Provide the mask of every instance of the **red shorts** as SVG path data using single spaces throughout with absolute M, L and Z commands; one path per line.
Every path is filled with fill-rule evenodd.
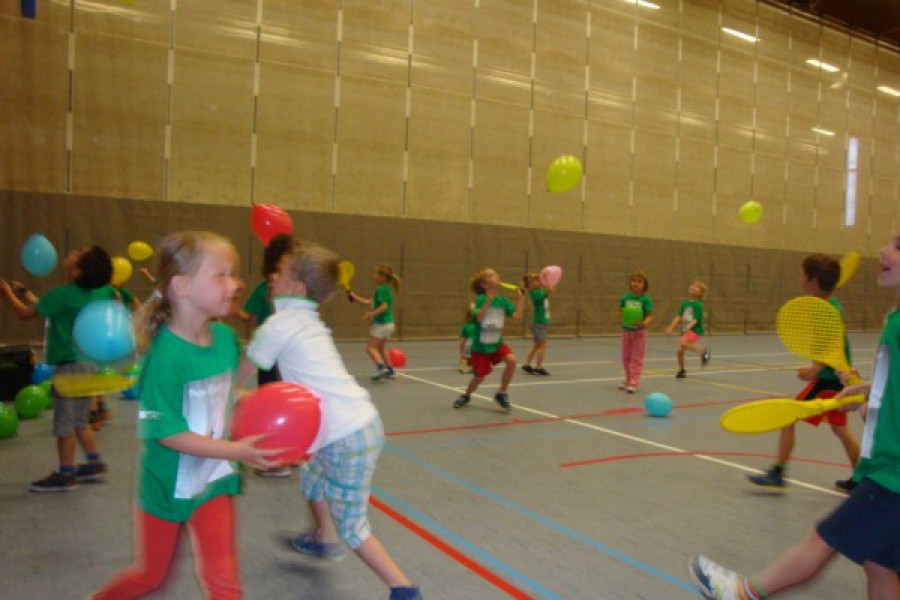
M 473 369 L 473 372 L 476 377 L 483 378 L 490 374 L 493 366 L 503 361 L 506 356 L 512 354 L 512 350 L 505 344 L 501 344 L 493 353 L 489 353 L 471 352 L 470 362 Z
M 687 331 L 680 336 L 680 340 L 681 342 L 689 345 L 695 343 L 700 337 L 696 332 L 692 331 Z
M 839 382 L 828 380 L 814 380 L 807 385 L 796 397 L 798 400 L 805 401 L 816 399 L 827 399 L 835 397 L 842 387 Z M 810 417 L 803 420 L 814 426 L 818 426 L 824 421 L 833 426 L 847 426 L 847 413 L 840 411 L 830 411 L 823 414 Z

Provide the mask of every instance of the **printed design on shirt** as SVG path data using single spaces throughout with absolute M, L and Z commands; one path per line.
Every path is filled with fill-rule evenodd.
M 481 322 L 480 342 L 485 345 L 498 344 L 501 338 L 502 329 L 504 325 L 506 313 L 502 307 L 496 307 L 492 306 L 487 309 Z
M 545 313 L 545 317 L 548 321 L 551 318 L 549 297 L 545 297 L 543 301 L 544 309 Z
M 226 420 L 232 385 L 232 375 L 230 371 L 205 379 L 192 381 L 186 384 L 184 389 L 182 413 L 191 432 L 200 435 L 214 439 L 225 438 Z M 227 460 L 183 454 L 179 457 L 175 489 L 175 498 L 186 499 L 199 495 L 210 483 L 234 473 L 234 469 Z
M 682 320 L 681 324 L 683 333 L 690 330 L 690 326 L 694 320 L 694 312 L 692 306 L 685 306 L 683 312 L 681 316 Z
M 866 414 L 866 419 L 860 453 L 860 458 L 871 458 L 878 421 L 878 415 L 884 394 L 887 381 L 889 366 L 889 348 L 885 345 L 880 345 L 877 352 L 871 386 L 867 403 Z

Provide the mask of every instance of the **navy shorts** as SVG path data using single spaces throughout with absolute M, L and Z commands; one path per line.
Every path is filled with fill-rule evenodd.
M 864 479 L 860 484 L 836 510 L 818 524 L 816 529 L 818 534 L 830 547 L 857 564 L 871 562 L 891 570 L 900 572 L 900 495 L 868 479 Z

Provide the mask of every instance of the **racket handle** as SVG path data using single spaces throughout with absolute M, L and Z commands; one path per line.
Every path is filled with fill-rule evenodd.
M 821 413 L 832 411 L 840 408 L 845 405 L 850 404 L 864 402 L 866 397 L 860 394 L 857 394 L 838 399 L 826 399 L 817 401 L 817 407 L 821 409 Z

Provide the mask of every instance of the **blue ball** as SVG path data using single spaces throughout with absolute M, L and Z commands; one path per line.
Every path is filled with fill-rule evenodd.
M 36 385 L 48 380 L 51 378 L 54 372 L 54 367 L 46 363 L 36 363 L 31 376 L 32 383 Z
M 110 362 L 119 360 L 134 353 L 134 340 L 131 314 L 121 302 L 110 300 L 99 300 L 90 303 L 81 310 L 74 323 L 73 336 L 78 347 L 91 359 L 101 362 Z
M 671 412 L 673 405 L 671 400 L 666 394 L 659 392 L 650 393 L 645 399 L 644 404 L 649 415 L 655 417 L 665 417 Z

